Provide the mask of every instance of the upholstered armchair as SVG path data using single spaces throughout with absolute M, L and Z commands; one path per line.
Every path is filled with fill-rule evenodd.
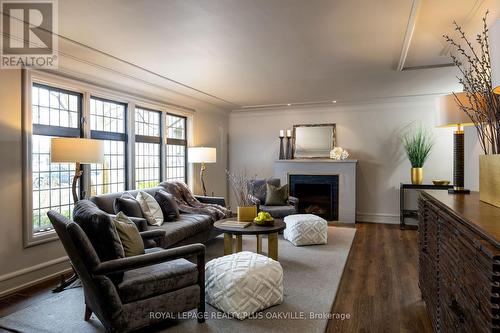
M 269 213 L 275 218 L 283 218 L 289 215 L 298 214 L 298 207 L 299 199 L 289 195 L 286 205 L 278 206 L 271 206 L 265 205 L 266 198 L 267 192 L 267 188 L 266 184 L 270 184 L 276 187 L 281 186 L 279 178 L 270 178 L 266 179 L 255 179 L 250 181 L 248 186 L 251 199 L 257 207 L 258 211 L 264 211 Z
M 93 312 L 109 332 L 127 332 L 151 325 L 164 319 L 164 316 L 152 316 L 151 313 L 169 313 L 173 315 L 196 308 L 198 309 L 198 322 L 204 322 L 205 300 L 204 283 L 205 245 L 195 244 L 170 249 L 152 248 L 146 249 L 145 254 L 125 258 L 117 245 L 117 238 L 111 234 L 113 226 L 110 216 L 102 212 L 86 212 L 85 221 L 81 220 L 81 225 L 69 220 L 56 212 L 50 211 L 48 215 L 58 235 L 83 286 L 85 305 L 85 320 L 89 320 Z M 151 232 L 146 232 L 145 238 L 149 239 Z M 196 259 L 195 264 L 185 258 Z M 103 237 L 109 237 L 106 242 Z

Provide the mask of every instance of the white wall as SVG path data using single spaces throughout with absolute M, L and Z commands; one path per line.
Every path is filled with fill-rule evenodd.
M 391 99 L 369 103 L 302 108 L 292 108 L 252 111 L 232 112 L 230 116 L 230 149 L 229 156 L 231 170 L 246 168 L 248 175 L 256 174 L 260 177 L 268 177 L 273 175 L 273 161 L 279 156 L 278 134 L 280 129 L 292 128 L 293 124 L 337 123 L 337 144 L 350 152 L 352 159 L 359 159 L 357 181 L 357 201 L 358 221 L 364 221 L 390 223 L 398 223 L 399 213 L 399 182 L 410 182 L 410 165 L 401 147 L 400 136 L 405 127 L 412 122 L 419 122 L 431 128 L 435 136 L 436 142 L 431 155 L 424 168 L 424 180 L 427 184 L 433 179 L 452 179 L 452 129 L 434 128 L 434 97 Z M 477 180 L 477 171 L 472 175 L 468 175 L 469 182 Z M 468 139 L 474 139 L 474 135 L 467 135 Z M 469 149 L 474 144 L 468 144 Z
M 0 296 L 22 286 L 39 281 L 68 269 L 69 265 L 65 257 L 65 253 L 59 241 L 55 241 L 23 249 L 22 195 L 22 152 L 21 129 L 21 72 L 17 70 L 0 70 L 0 174 L 2 181 L 0 192 Z M 217 195 L 226 196 L 226 183 L 224 171 L 227 166 L 227 150 L 228 116 L 225 111 L 217 109 L 210 105 L 204 107 L 197 107 L 193 120 L 193 144 L 217 147 L 218 151 L 218 163 L 207 168 L 211 178 L 207 180 L 207 187 Z M 194 188 L 199 189 L 198 177 L 194 177 Z M 165 102 L 172 102 L 172 98 L 165 98 Z M 147 93 L 147 87 L 140 93 Z M 127 86 L 122 86 L 121 90 L 126 90 Z M 162 100 L 157 94 L 154 98 Z M 99 84 L 106 84 L 102 79 Z M 131 91 L 137 92 L 135 87 Z

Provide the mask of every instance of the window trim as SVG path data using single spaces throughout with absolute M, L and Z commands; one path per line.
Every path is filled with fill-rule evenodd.
M 185 168 L 186 183 L 191 186 L 193 167 L 187 163 L 187 149 L 193 141 L 192 132 L 195 111 L 190 109 L 181 107 L 164 101 L 160 101 L 154 96 L 143 96 L 107 87 L 90 81 L 83 76 L 68 75 L 64 76 L 34 69 L 22 69 L 21 74 L 21 112 L 22 118 L 21 122 L 22 140 L 22 204 L 23 244 L 25 248 L 59 239 L 54 230 L 33 234 L 32 211 L 32 134 L 32 101 L 31 92 L 33 83 L 48 86 L 52 89 L 59 89 L 82 95 L 81 104 L 81 115 L 83 122 L 80 122 L 81 137 L 91 138 L 90 121 L 90 97 L 108 100 L 117 103 L 122 103 L 126 105 L 125 135 L 126 173 L 128 180 L 125 185 L 128 190 L 135 187 L 135 132 L 131 119 L 136 107 L 161 112 L 160 120 L 161 144 L 161 167 L 160 172 L 161 180 L 165 179 L 166 173 L 165 149 L 166 142 L 165 119 L 167 114 L 186 118 L 186 158 Z M 83 165 L 84 175 L 80 180 L 80 187 L 83 192 L 90 193 L 90 165 Z
M 135 169 L 135 166 L 131 166 L 129 160 L 129 133 L 130 129 L 128 123 L 129 103 L 123 102 L 123 101 L 100 97 L 90 93 L 89 98 L 89 102 L 93 99 L 98 101 L 105 102 L 122 105 L 124 108 L 124 133 L 95 130 L 92 130 L 89 123 L 90 138 L 93 139 L 111 141 L 117 141 L 125 143 L 124 152 L 124 191 L 130 190 L 129 178 L 129 170 Z M 88 188 L 88 193 L 91 194 L 91 175 L 90 173 Z M 88 122 L 90 122 L 91 115 L 89 106 L 88 115 Z
M 183 118 L 185 122 L 185 139 L 175 139 L 167 137 L 168 133 L 166 124 L 166 120 L 164 125 L 165 129 L 165 152 L 166 150 L 166 145 L 171 144 L 173 145 L 184 146 L 185 150 L 184 159 L 184 182 L 189 185 L 189 180 L 191 179 L 189 169 L 188 159 L 188 155 L 189 139 L 188 141 L 190 131 L 188 131 L 188 123 L 189 119 L 186 115 L 181 115 L 166 111 L 165 116 L 174 116 L 179 118 Z M 166 172 L 167 166 L 165 160 L 165 180 L 166 178 Z M 166 155 L 165 158 L 166 160 Z
M 133 142 L 134 150 L 133 156 L 134 164 L 132 174 L 133 172 L 133 182 L 132 187 L 135 191 L 137 188 L 136 169 L 135 160 L 136 156 L 135 145 L 137 143 L 151 143 L 160 145 L 159 164 L 159 182 L 161 182 L 164 178 L 165 173 L 163 169 L 166 166 L 163 160 L 164 158 L 165 146 L 162 139 L 166 131 L 163 122 L 165 112 L 158 110 L 142 106 L 142 104 L 134 105 L 133 112 L 133 131 L 134 138 Z M 151 112 L 159 113 L 159 136 L 157 137 L 154 136 L 138 135 L 135 132 L 135 115 L 136 109 L 139 109 Z

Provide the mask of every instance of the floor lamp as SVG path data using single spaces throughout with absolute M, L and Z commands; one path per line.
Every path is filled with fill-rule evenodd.
M 466 106 L 470 104 L 466 94 L 467 93 L 461 92 L 454 94 L 446 95 L 438 98 L 437 108 L 438 110 L 438 116 L 437 127 L 455 127 L 453 143 L 454 160 L 453 161 L 453 188 L 449 189 L 449 193 L 461 194 L 467 194 L 471 192 L 465 188 L 464 181 L 464 132 L 463 127 L 474 125 L 469 117 L 460 107 L 456 100 L 457 97 L 461 103 Z
M 77 183 L 83 173 L 81 168 L 81 164 L 98 163 L 104 163 L 104 142 L 99 140 L 86 139 L 80 138 L 52 138 L 50 154 L 51 158 L 51 163 L 75 163 L 75 172 L 72 183 L 72 193 L 74 204 L 80 199 L 77 192 Z M 74 274 L 68 279 L 63 279 L 59 285 L 52 292 L 60 292 L 75 282 L 79 278 L 74 270 Z
M 205 163 L 216 163 L 216 148 L 208 147 L 192 147 L 188 149 L 188 163 L 201 163 L 200 176 L 200 180 L 202 185 L 203 195 L 206 196 L 207 194 L 203 176 L 206 169 Z

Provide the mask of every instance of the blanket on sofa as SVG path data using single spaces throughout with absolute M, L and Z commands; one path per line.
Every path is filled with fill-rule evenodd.
M 187 186 L 187 185 L 181 182 L 171 181 L 173 182 L 165 182 L 163 185 L 169 193 L 173 195 L 177 202 L 181 212 L 186 213 L 204 214 L 210 216 L 213 222 L 214 221 L 230 217 L 231 211 L 225 207 L 219 205 L 213 204 L 208 204 L 202 203 L 195 198 Z

